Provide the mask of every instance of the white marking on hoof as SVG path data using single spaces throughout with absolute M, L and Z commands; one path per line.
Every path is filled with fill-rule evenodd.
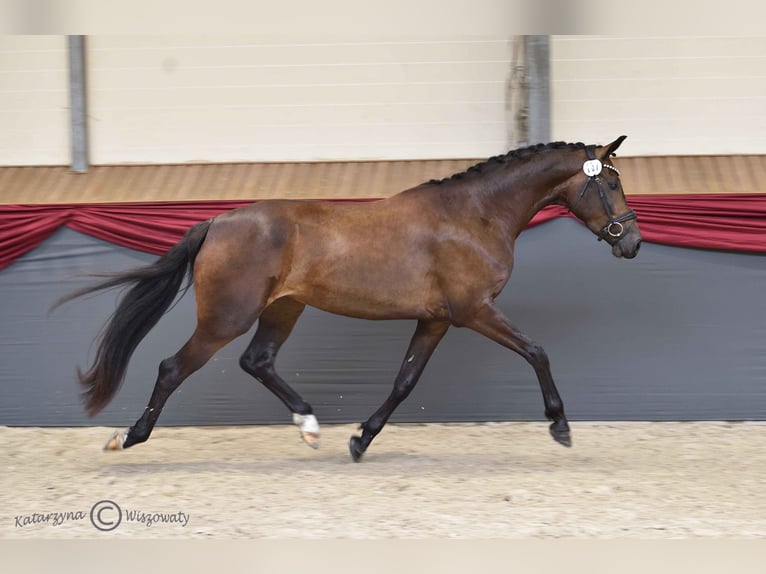
M 111 451 L 119 450 L 123 450 L 125 442 L 127 438 L 128 433 L 127 429 L 122 431 L 115 431 L 107 442 L 103 448 L 104 451 L 113 450 Z
M 293 421 L 300 429 L 302 438 L 306 444 L 312 448 L 317 449 L 320 443 L 320 428 L 317 419 L 313 414 L 301 415 L 293 412 Z

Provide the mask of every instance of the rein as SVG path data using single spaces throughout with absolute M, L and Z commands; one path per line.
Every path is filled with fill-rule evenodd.
M 620 174 L 616 167 L 606 164 L 604 164 L 595 157 L 595 145 L 590 145 L 585 147 L 588 160 L 583 164 L 583 170 L 588 178 L 574 205 L 576 206 L 586 193 L 591 183 L 595 182 L 602 203 L 605 209 L 608 219 L 607 223 L 597 234 L 599 242 L 610 237 L 620 239 L 624 233 L 624 229 L 623 222 L 638 218 L 634 211 L 629 209 L 626 213 L 616 217 L 612 215 L 612 208 L 608 198 L 604 190 L 602 180 L 599 176 L 604 168 L 608 169 L 615 172 L 619 176 Z

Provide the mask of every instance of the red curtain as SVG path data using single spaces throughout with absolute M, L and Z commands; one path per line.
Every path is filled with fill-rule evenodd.
M 37 246 L 62 225 L 72 229 L 118 245 L 159 255 L 178 241 L 186 230 L 194 224 L 228 210 L 251 203 L 247 201 L 209 201 L 90 205 L 0 205 L 0 270 Z M 766 254 L 766 194 L 722 194 L 715 195 L 632 196 L 627 200 L 639 217 L 639 223 L 644 240 L 667 245 Z M 534 226 L 558 217 L 568 216 L 564 208 L 551 206 L 538 213 L 529 225 Z
M 674 195 L 628 196 L 628 203 L 638 216 L 642 236 L 645 241 L 673 246 L 751 253 L 766 253 L 766 194 L 678 194 Z M 549 206 L 536 215 L 530 225 L 546 222 L 555 217 L 567 216 L 566 209 L 558 206 Z

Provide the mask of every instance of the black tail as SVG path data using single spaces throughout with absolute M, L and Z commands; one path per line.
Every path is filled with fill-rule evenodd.
M 184 291 L 191 285 L 194 260 L 206 237 L 211 221 L 207 220 L 191 228 L 180 242 L 173 247 L 153 264 L 114 275 L 108 275 L 109 279 L 101 283 L 81 289 L 62 298 L 54 304 L 53 309 L 70 300 L 95 292 L 129 284 L 133 285 L 125 294 L 99 337 L 97 352 L 93 365 L 87 372 L 83 373 L 78 369 L 79 380 L 86 389 L 84 395 L 86 412 L 93 417 L 110 402 L 123 382 L 130 358 L 138 345 L 168 309 L 178 293 L 188 270 L 190 277 Z

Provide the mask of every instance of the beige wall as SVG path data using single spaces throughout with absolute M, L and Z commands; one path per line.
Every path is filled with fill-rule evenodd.
M 429 28 L 421 37 L 377 34 L 367 37 L 313 38 L 305 34 L 292 40 L 247 36 L 89 36 L 87 48 L 91 160 L 94 164 L 212 161 L 276 161 L 487 157 L 507 150 L 510 127 L 506 103 L 512 36 L 495 23 L 485 33 L 462 36 Z M 629 137 L 623 151 L 629 155 L 766 153 L 766 37 L 725 37 L 552 36 L 552 139 L 604 143 L 625 132 Z M 0 165 L 64 165 L 69 163 L 69 130 L 65 36 L 0 36 Z
M 269 41 L 255 37 L 138 37 L 96 36 L 88 38 L 92 162 L 99 164 L 141 162 L 326 160 L 484 157 L 506 151 L 505 86 L 511 54 L 510 37 L 490 36 L 469 39 L 449 37 L 408 40 L 396 39 L 317 41 L 305 37 L 292 40 Z
M 64 36 L 0 36 L 0 165 L 64 165 L 69 163 L 69 107 L 67 85 L 67 61 L 66 40 Z
M 626 155 L 690 154 L 766 154 L 766 37 L 617 37 L 553 36 L 551 46 L 552 108 L 552 130 L 554 139 L 607 143 L 622 133 L 630 136 L 623 148 Z

